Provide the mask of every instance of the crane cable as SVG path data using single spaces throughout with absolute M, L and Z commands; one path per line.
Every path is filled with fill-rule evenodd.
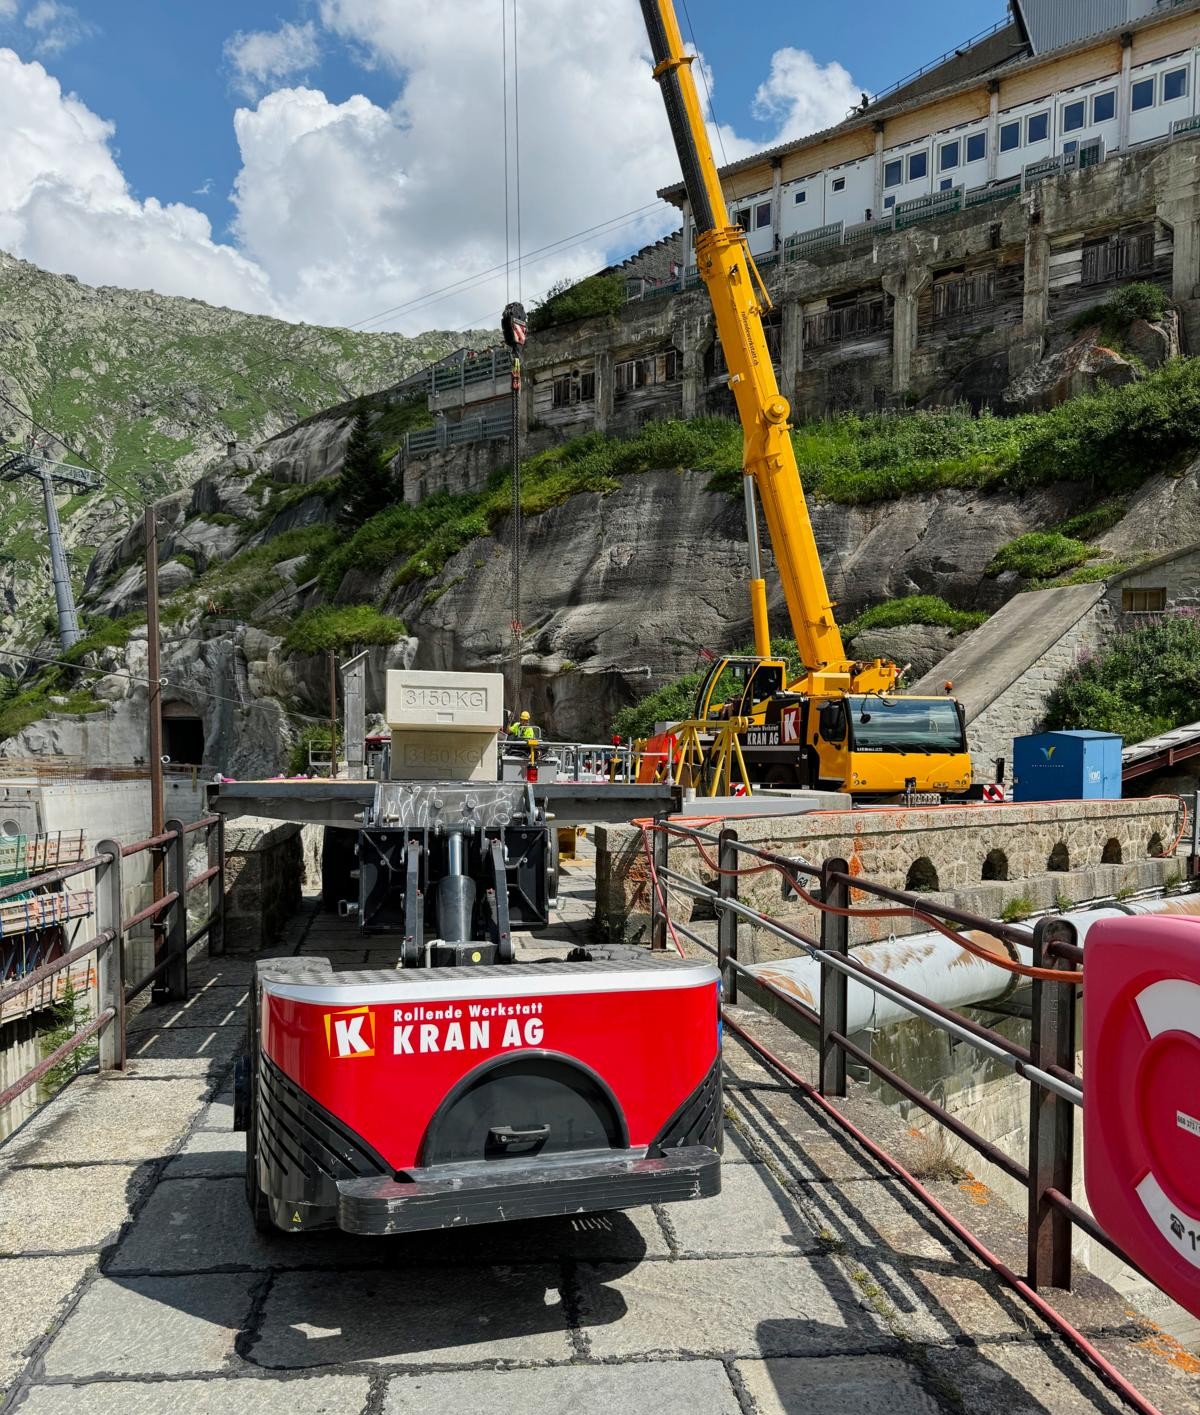
M 511 502 L 510 525 L 510 622 L 512 663 L 511 674 L 514 709 L 519 712 L 522 706 L 522 543 L 521 432 L 520 402 L 521 390 L 521 355 L 525 341 L 526 317 L 522 301 L 522 277 L 520 175 L 519 61 L 516 0 L 512 0 L 513 168 L 515 172 L 517 302 L 511 301 L 511 276 L 510 219 L 514 184 L 509 161 L 509 117 L 508 0 L 500 0 L 503 72 L 506 287 L 506 306 L 502 322 L 505 340 L 512 358 L 510 406 Z

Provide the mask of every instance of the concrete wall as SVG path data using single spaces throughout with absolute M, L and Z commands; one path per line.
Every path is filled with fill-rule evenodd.
M 1178 804 L 1172 797 L 1122 801 L 1067 802 L 1020 805 L 860 810 L 729 822 L 741 839 L 818 865 L 827 858 L 846 858 L 852 872 L 893 888 L 906 889 L 913 865 L 924 859 L 936 873 L 937 890 L 928 896 L 995 918 L 1008 901 L 1029 895 L 1033 907 L 1053 908 L 1059 896 L 1078 902 L 1113 895 L 1119 890 L 1151 889 L 1178 868 L 1175 859 L 1151 861 L 1151 843 L 1156 834 L 1168 849 L 1178 829 Z M 597 828 L 597 916 L 617 928 L 632 915 L 643 921 L 650 905 L 640 831 L 624 826 Z M 814 937 L 820 933 L 819 912 L 795 900 L 783 901 L 780 876 L 770 872 L 742 879 L 741 897 L 760 911 L 782 918 Z M 862 942 L 920 931 L 925 925 L 901 918 L 852 920 L 852 942 Z M 694 846 L 676 842 L 671 847 L 671 868 L 709 883 L 713 874 Z M 993 850 L 1004 852 L 1008 881 L 983 881 L 985 861 Z M 1067 847 L 1070 869 L 1066 873 L 1048 870 L 1051 853 L 1060 843 Z M 1121 864 L 1102 865 L 1104 850 L 1112 839 L 1119 845 Z M 683 923 L 693 915 L 693 904 L 681 896 L 673 907 Z M 788 950 L 763 941 L 762 956 L 779 956 Z

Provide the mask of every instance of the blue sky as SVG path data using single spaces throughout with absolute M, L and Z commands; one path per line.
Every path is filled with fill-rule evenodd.
M 75 238 L 52 237 L 46 212 L 39 228 L 27 203 L 6 222 L 0 190 L 0 243 L 35 261 L 113 283 L 138 282 L 137 246 L 154 243 L 145 284 L 292 316 L 349 322 L 365 272 L 386 265 L 386 293 L 406 294 L 481 267 L 498 249 L 493 208 L 500 201 L 497 142 L 500 70 L 498 33 L 484 33 L 501 0 L 74 0 L 0 0 L 0 46 L 11 46 L 24 66 L 36 61 L 110 131 L 89 132 L 87 154 L 73 135 L 59 158 L 29 150 L 28 190 L 86 186 L 78 171 L 106 163 L 103 234 L 89 250 L 87 215 L 95 184 L 69 198 Z M 518 0 L 526 73 L 523 172 L 530 244 L 556 238 L 649 200 L 675 170 L 654 93 L 636 58 L 641 41 L 630 0 Z M 717 116 L 741 151 L 842 114 L 845 89 L 881 89 L 1004 16 L 1005 0 L 861 0 L 854 6 L 761 0 L 751 8 L 716 0 L 688 0 L 697 39 L 715 75 Z M 773 55 L 806 49 L 821 80 L 813 120 L 797 119 L 789 93 L 776 109 L 755 111 L 755 94 L 772 70 Z M 622 229 L 531 278 L 578 274 L 587 264 L 659 233 L 662 213 Z M 280 36 L 292 38 L 290 67 L 237 72 L 237 36 Z M 10 95 L 9 117 L 0 98 L 0 129 L 36 112 L 54 98 L 25 66 L 32 96 Z M 461 55 L 442 16 L 469 11 Z M 445 303 L 433 318 L 469 318 L 470 301 Z M 298 224 L 313 220 L 329 226 L 324 244 Z M 179 204 L 166 235 L 156 204 Z M 194 230 L 193 211 L 209 218 L 210 235 Z M 136 207 L 119 212 L 121 180 Z M 401 116 L 394 106 L 403 92 L 414 110 Z M 237 109 L 249 110 L 239 135 L 233 126 Z M 321 101 L 300 98 L 299 89 L 317 90 Z M 40 127 L 54 129 L 62 103 Z M 469 210 L 462 187 L 478 194 Z

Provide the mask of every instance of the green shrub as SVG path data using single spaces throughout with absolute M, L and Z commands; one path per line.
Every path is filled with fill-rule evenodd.
M 603 276 L 594 275 L 577 282 L 564 281 L 552 287 L 544 300 L 533 306 L 529 314 L 529 330 L 535 333 L 581 318 L 616 313 L 626 302 L 625 281 L 620 275 Z
M 1112 319 L 1126 325 L 1138 320 L 1157 321 L 1163 317 L 1168 303 L 1167 296 L 1162 287 L 1151 282 L 1134 282 L 1118 289 L 1107 299 L 1106 308 Z
M 311 747 L 326 758 L 330 753 L 331 731 L 329 722 L 310 722 L 301 727 L 290 749 L 288 769 L 291 776 L 308 775 L 310 768 L 309 753 Z M 344 744 L 344 735 L 339 724 L 336 730 L 335 737 L 337 747 L 340 752 Z
M 847 643 L 866 630 L 914 625 L 926 625 L 949 628 L 956 633 L 962 633 L 980 626 L 989 616 L 983 612 L 955 609 L 938 596 L 928 595 L 914 595 L 899 598 L 871 607 L 845 626 L 843 636 Z
M 1107 500 L 1064 521 L 1056 528 L 1062 535 L 1082 540 L 1091 540 L 1103 534 L 1121 521 L 1126 513 L 1126 506 L 1119 500 Z
M 1173 469 L 1200 449 L 1200 359 L 1175 359 L 1137 383 L 1078 398 L 1034 418 L 1023 439 L 1020 455 L 1002 478 L 1002 484 L 1017 492 L 1056 481 L 1086 482 L 1101 493 L 1118 493 L 1135 488 L 1156 472 Z
M 1072 668 L 1048 700 L 1047 726 L 1052 729 L 1086 728 L 1117 733 L 1131 744 L 1196 720 L 1200 690 L 1200 621 L 1190 616 L 1174 617 L 1118 636 L 1104 653 Z
M 1013 570 L 1027 580 L 1049 579 L 1084 562 L 1093 555 L 1092 549 L 1081 542 L 1056 531 L 1027 533 L 1004 546 L 994 555 L 985 572 L 989 577 Z
M 325 605 L 305 611 L 291 623 L 283 640 L 286 653 L 313 653 L 331 650 L 338 651 L 361 648 L 370 645 L 391 645 L 406 633 L 405 626 L 401 621 L 367 604 L 341 606 Z

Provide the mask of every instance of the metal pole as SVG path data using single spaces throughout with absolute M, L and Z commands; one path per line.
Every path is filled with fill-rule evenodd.
M 744 493 L 750 573 L 749 589 L 756 653 L 761 657 L 770 657 L 771 649 L 765 582 L 762 575 L 761 560 L 754 477 L 744 473 Z
M 662 872 L 668 867 L 669 838 L 665 830 L 655 830 L 651 838 L 651 848 L 657 882 L 650 881 L 651 951 L 666 951 L 667 919 L 665 905 L 666 886 Z M 660 900 L 660 889 L 664 898 Z
M 148 646 L 148 748 L 151 802 L 151 837 L 158 837 L 164 833 L 163 735 L 161 691 L 160 634 L 158 595 L 158 549 L 156 512 L 153 502 L 146 505 L 144 516 L 145 564 Z M 164 852 L 156 846 L 151 853 L 153 862 L 152 899 L 157 903 L 164 895 Z M 156 916 L 152 926 L 154 967 L 163 962 L 166 948 L 166 928 L 161 916 Z M 168 997 L 160 974 L 154 986 L 154 994 L 162 993 L 164 1001 Z
M 721 970 L 726 1001 L 732 1005 L 738 1002 L 736 969 L 725 967 L 727 958 L 737 962 L 739 919 L 733 911 L 727 908 L 718 910 L 718 928 L 717 932 L 718 966 Z M 738 838 L 736 831 L 723 829 L 719 834 L 718 863 L 721 872 L 718 877 L 718 896 L 723 900 L 737 899 L 738 887 L 736 842 Z
M 125 1005 L 122 867 L 121 845 L 112 840 L 103 840 L 97 847 L 97 854 L 110 856 L 110 861 L 96 872 L 96 917 L 97 931 L 112 931 L 113 938 L 97 955 L 98 979 L 98 1011 L 103 1012 L 111 1007 L 115 1013 L 114 1021 L 100 1033 L 98 1061 L 100 1069 L 123 1069 L 126 1061 Z
M 152 998 L 163 1001 L 185 1001 L 188 994 L 187 970 L 188 932 L 187 906 L 188 848 L 183 822 L 172 818 L 165 827 L 173 836 L 166 850 L 167 862 L 167 888 L 178 895 L 176 902 L 171 906 L 167 928 L 167 955 L 171 961 L 168 969 L 156 983 Z M 160 988 L 163 995 L 161 999 L 156 996 Z
M 43 488 L 52 578 L 55 595 L 61 648 L 67 651 L 83 637 L 75 608 L 68 564 L 62 541 L 61 528 L 55 500 L 53 478 L 49 467 L 42 462 L 40 473 Z
M 336 686 L 337 668 L 337 658 L 334 651 L 330 650 L 328 655 L 329 671 L 330 713 L 330 750 L 331 754 L 330 773 L 330 779 L 336 778 L 338 773 L 337 725 L 337 690 Z
M 1195 793 L 1192 811 L 1192 848 L 1189 863 L 1188 873 L 1190 878 L 1195 878 L 1200 871 L 1200 788 Z
M 845 1035 L 847 1027 L 847 976 L 840 968 L 825 966 L 821 973 L 820 1017 L 821 1030 L 820 1085 L 821 1095 L 839 1097 L 846 1096 L 846 1056 L 840 1045 L 832 1039 L 832 1034 Z M 837 910 L 849 908 L 849 889 L 843 877 L 849 873 L 849 864 L 840 858 L 825 861 L 823 869 L 823 900 Z M 821 917 L 821 942 L 824 952 L 845 958 L 849 952 L 849 918 L 843 914 L 823 911 Z
M 1072 1225 L 1069 1216 L 1045 1199 L 1048 1188 L 1072 1199 L 1075 1107 L 1032 1081 L 1030 1091 L 1028 1227 L 1028 1284 L 1036 1291 L 1048 1285 L 1070 1291 L 1072 1279 Z M 1031 1061 L 1038 1069 L 1053 1065 L 1074 1072 L 1076 996 L 1074 985 L 1056 984 L 1035 978 L 1032 987 Z M 1049 945 L 1057 941 L 1077 945 L 1076 928 L 1062 919 L 1041 919 L 1034 930 L 1033 963 L 1037 968 L 1074 967 L 1059 958 Z
M 208 866 L 218 868 L 218 874 L 210 879 L 208 887 L 208 915 L 210 922 L 208 938 L 208 950 L 210 955 L 222 955 L 225 951 L 224 915 L 225 889 L 225 873 L 224 816 L 219 814 L 215 825 L 209 828 L 207 835 Z

